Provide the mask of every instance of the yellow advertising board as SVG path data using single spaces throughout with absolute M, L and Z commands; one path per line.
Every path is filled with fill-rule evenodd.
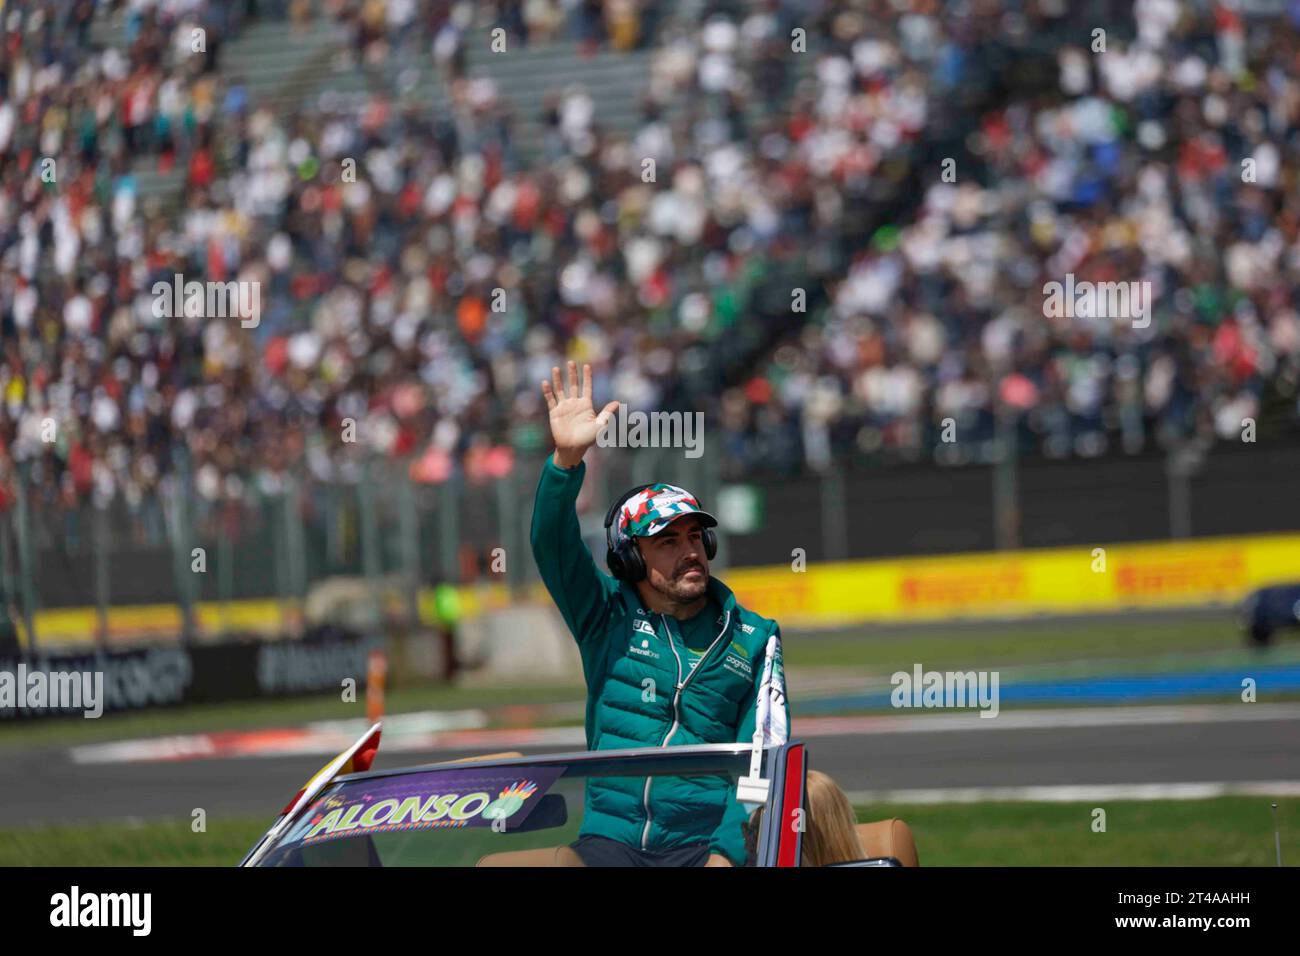
M 781 566 L 730 570 L 724 578 L 742 603 L 789 626 L 811 626 L 869 621 L 911 621 L 1120 611 L 1126 609 L 1194 606 L 1235 602 L 1256 587 L 1284 581 L 1300 581 L 1300 535 L 1266 535 L 1103 546 L 1093 549 L 1074 547 L 933 557 L 826 563 L 809 562 L 804 572 Z
M 1288 581 L 1300 582 L 1300 533 L 1116 545 L 824 563 L 810 561 L 802 572 L 785 565 L 730 569 L 720 574 L 742 604 L 791 628 L 878 622 L 926 621 L 1108 612 L 1136 609 L 1190 607 L 1237 602 L 1255 587 Z M 200 634 L 213 635 L 225 628 L 266 633 L 283 632 L 287 623 L 279 605 L 272 600 L 200 603 L 196 609 Z M 109 608 L 108 621 L 111 638 L 175 637 L 180 629 L 180 613 L 174 604 Z M 43 642 L 92 643 L 97 621 L 93 607 L 39 611 L 36 630 Z M 485 611 L 510 606 L 513 596 L 502 583 L 482 583 L 458 589 L 461 616 L 470 619 Z M 435 622 L 434 591 L 426 588 L 420 595 L 420 616 L 427 625 Z M 527 589 L 526 600 L 549 602 L 543 587 L 539 583 Z

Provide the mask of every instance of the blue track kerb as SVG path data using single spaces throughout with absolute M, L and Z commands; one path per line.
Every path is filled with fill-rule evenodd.
M 1237 695 L 1242 691 L 1242 679 L 1249 677 L 1255 680 L 1257 694 L 1300 691 L 1300 663 L 1251 668 L 1117 675 L 1000 684 L 999 703 L 1079 701 L 1098 703 L 1130 703 L 1188 697 Z M 890 691 L 800 701 L 799 711 L 801 715 L 829 714 L 862 709 L 891 709 Z

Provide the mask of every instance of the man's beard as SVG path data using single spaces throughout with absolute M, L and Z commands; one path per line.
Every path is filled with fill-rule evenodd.
M 688 603 L 697 599 L 706 593 L 709 574 L 704 568 L 696 565 L 682 569 L 676 576 L 661 583 L 650 581 L 651 587 L 667 598 L 678 603 Z M 690 570 L 697 570 L 701 572 L 700 578 L 687 580 L 685 576 Z

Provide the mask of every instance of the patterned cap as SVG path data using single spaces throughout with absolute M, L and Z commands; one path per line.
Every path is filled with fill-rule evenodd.
M 635 494 L 622 504 L 618 518 L 618 526 L 621 533 L 630 536 L 654 536 L 676 519 L 684 515 L 695 514 L 700 516 L 703 527 L 714 527 L 718 522 L 714 517 L 701 509 L 696 497 L 680 487 L 663 483 L 656 483 Z

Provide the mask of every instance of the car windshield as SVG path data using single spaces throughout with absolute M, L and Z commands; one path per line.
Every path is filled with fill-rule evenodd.
M 563 846 L 577 840 L 582 823 L 586 781 L 599 777 L 649 777 L 654 788 L 675 780 L 733 795 L 737 776 L 747 772 L 748 754 L 736 747 L 720 748 L 672 748 L 666 751 L 565 755 L 556 757 L 435 765 L 416 769 L 351 775 L 332 782 L 280 832 L 250 857 L 249 864 L 260 866 L 472 866 L 485 862 L 528 864 L 530 857 L 494 857 Z

